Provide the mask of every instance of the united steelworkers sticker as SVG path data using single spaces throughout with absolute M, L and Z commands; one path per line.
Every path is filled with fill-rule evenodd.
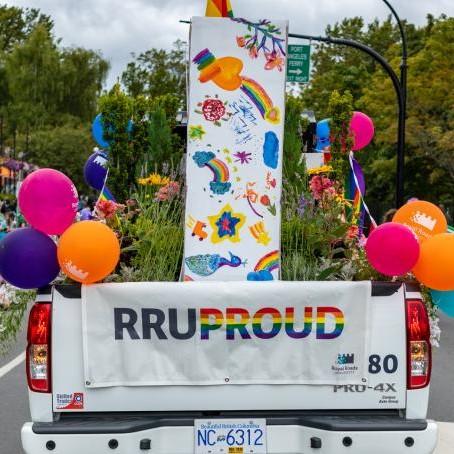
M 76 393 L 64 394 L 65 393 L 60 394 L 56 394 L 57 403 L 56 404 L 56 409 L 61 410 L 84 410 L 84 393 L 80 392 L 74 392 Z

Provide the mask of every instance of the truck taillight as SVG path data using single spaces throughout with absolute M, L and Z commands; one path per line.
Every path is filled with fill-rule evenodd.
M 431 358 L 430 327 L 427 312 L 424 303 L 418 299 L 408 299 L 406 303 L 407 333 L 407 357 L 408 361 L 407 370 L 407 389 L 414 389 L 422 388 L 428 385 L 430 381 L 431 369 Z
M 28 386 L 31 391 L 47 393 L 51 392 L 50 358 L 51 352 L 51 303 L 45 303 L 37 302 L 32 308 L 30 312 L 27 335 L 27 359 L 26 363 Z

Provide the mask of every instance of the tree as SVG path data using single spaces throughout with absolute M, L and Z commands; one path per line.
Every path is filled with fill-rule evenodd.
M 91 154 L 94 144 L 91 139 L 90 129 L 87 127 L 74 127 L 70 125 L 64 125 L 47 129 L 43 129 L 34 133 L 30 139 L 29 151 L 26 160 L 35 164 L 41 167 L 51 167 L 61 171 L 69 176 L 75 184 L 81 194 L 89 192 L 89 188 L 84 181 L 83 174 L 83 167 L 87 158 Z
M 429 15 L 426 26 L 419 27 L 406 23 L 409 57 L 405 193 L 406 198 L 414 196 L 445 204 L 454 211 L 454 193 L 452 173 L 452 114 L 453 97 L 451 89 L 453 83 L 454 67 L 452 60 L 447 57 L 452 50 L 454 19 L 443 16 L 437 19 Z M 381 68 L 368 56 L 356 50 L 341 46 L 318 45 L 313 58 L 313 71 L 311 83 L 301 94 L 305 107 L 315 109 L 318 119 L 327 118 L 329 94 L 334 90 L 351 91 L 354 109 L 363 111 L 373 118 L 376 132 L 372 145 L 355 154 L 365 171 L 367 188 L 367 202 L 378 217 L 394 204 L 395 184 L 397 121 L 397 101 L 391 81 Z M 383 22 L 376 20 L 366 26 L 360 18 L 352 18 L 327 28 L 326 33 L 331 36 L 351 38 L 369 45 L 386 57 L 398 74 L 401 56 L 400 37 L 397 28 L 389 18 Z
M 133 97 L 140 95 L 144 95 L 151 98 L 167 94 L 171 94 L 177 96 L 182 106 L 185 104 L 186 94 L 186 62 L 185 58 L 186 48 L 186 43 L 178 39 L 174 44 L 173 49 L 169 52 L 162 49 L 158 49 L 154 48 L 142 53 L 137 58 L 133 53 L 134 61 L 127 64 L 127 69 L 123 72 L 121 80 L 126 89 L 127 93 Z
M 44 26 L 51 34 L 54 25 L 52 20 L 49 16 L 42 13 L 38 9 L 30 8 L 24 9 L 17 7 L 10 7 L 6 5 L 0 5 L 0 52 L 6 53 L 11 51 L 15 45 L 22 43 L 32 32 L 38 25 Z
M 97 102 L 102 90 L 109 68 L 108 62 L 97 52 L 77 47 L 78 48 L 71 48 L 63 49 L 61 53 L 60 78 L 63 90 L 58 107 L 59 112 L 68 114 L 78 118 L 84 121 L 91 121 L 95 115 L 97 110 Z

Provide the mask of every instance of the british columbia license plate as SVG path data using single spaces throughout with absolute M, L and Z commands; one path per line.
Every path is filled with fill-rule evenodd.
M 206 420 L 195 420 L 195 454 L 266 454 L 266 419 L 208 419 Z

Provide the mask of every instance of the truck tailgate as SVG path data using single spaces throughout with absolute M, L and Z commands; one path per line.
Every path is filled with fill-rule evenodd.
M 386 284 L 378 283 L 373 285 L 371 315 L 372 324 L 371 331 L 368 381 L 363 385 L 241 385 L 217 386 L 146 386 L 132 387 L 86 388 L 84 381 L 83 349 L 82 340 L 82 317 L 80 287 L 61 287 L 54 290 L 53 309 L 52 379 L 53 383 L 53 408 L 55 412 L 81 411 L 94 412 L 135 411 L 206 411 L 273 410 L 400 409 L 405 408 L 406 384 L 406 353 L 405 302 L 404 287 L 398 284 Z

